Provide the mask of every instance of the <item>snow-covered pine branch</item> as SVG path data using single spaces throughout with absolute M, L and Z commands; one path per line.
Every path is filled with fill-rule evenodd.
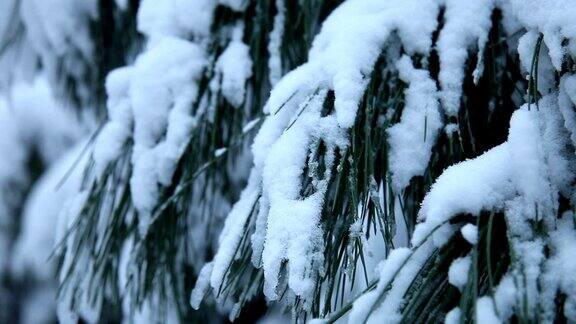
M 575 245 L 576 71 L 576 3 L 572 0 L 273 0 L 116 0 L 7 0 L 0 5 L 0 68 L 8 73 L 0 74 L 0 152 L 15 152 L 0 159 L 0 277 L 20 285 L 25 272 L 32 272 L 36 288 L 22 302 L 26 310 L 57 291 L 59 321 L 193 322 L 259 318 L 264 300 L 271 318 L 290 312 L 294 321 L 337 321 L 381 323 L 444 321 L 449 322 L 576 321 Z M 54 241 L 54 258 L 45 270 L 38 264 Z M 51 309 L 22 319 L 50 318 Z M 21 222 L 22 230 L 16 241 L 11 233 Z M 68 116 L 74 107 L 81 120 Z M 35 79 L 31 89 L 21 84 Z

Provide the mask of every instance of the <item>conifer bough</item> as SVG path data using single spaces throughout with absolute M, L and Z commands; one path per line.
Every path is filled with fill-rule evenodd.
M 81 123 L 95 135 L 83 143 L 90 153 L 81 155 L 63 185 L 75 193 L 63 198 L 57 216 L 55 258 L 58 262 L 58 311 L 60 321 L 119 319 L 138 322 L 243 320 L 290 315 L 292 321 L 371 323 L 426 322 L 537 322 L 576 321 L 576 219 L 574 215 L 576 162 L 576 2 L 572 0 L 339 0 L 312 1 L 194 0 L 138 1 L 54 0 L 63 10 L 50 15 L 41 0 L 9 0 L 18 9 L 8 28 L 0 26 L 0 64 L 14 64 L 1 85 L 17 83 L 28 64 L 14 52 L 31 51 L 42 64 L 34 73 L 45 76 L 60 102 L 69 102 L 86 116 Z M 23 49 L 17 43 L 34 45 Z

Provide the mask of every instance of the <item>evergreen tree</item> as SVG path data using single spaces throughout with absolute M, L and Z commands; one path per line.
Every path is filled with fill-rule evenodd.
M 7 125 L 0 137 L 0 265 L 3 284 L 0 301 L 6 320 L 41 321 L 51 315 L 29 315 L 37 300 L 55 300 L 59 322 L 193 322 L 252 321 L 265 317 L 304 322 L 316 319 L 328 322 L 535 322 L 576 321 L 576 231 L 575 202 L 576 114 L 576 3 L 570 0 L 266 0 L 49 0 L 6 0 L 0 6 L 0 114 L 1 125 Z M 48 271 L 39 260 L 51 254 Z M 35 293 L 18 293 L 28 284 Z M 34 274 L 28 282 L 22 279 L 28 271 Z M 41 100 L 41 110 L 28 108 Z

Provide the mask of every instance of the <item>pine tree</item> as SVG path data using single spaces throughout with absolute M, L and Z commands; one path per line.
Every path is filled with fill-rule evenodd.
M 41 74 L 65 112 L 75 111 L 82 129 L 71 135 L 57 127 L 51 132 L 83 139 L 58 163 L 42 155 L 42 142 L 20 142 L 17 138 L 30 131 L 18 125 L 0 139 L 1 153 L 22 145 L 17 162 L 1 162 L 13 166 L 0 175 L 0 210 L 7 220 L 0 233 L 0 253 L 11 255 L 5 280 L 8 291 L 16 291 L 28 260 L 14 234 L 42 209 L 40 201 L 57 199 L 32 181 L 41 174 L 67 194 L 59 197 L 54 229 L 46 233 L 56 236 L 51 262 L 58 269 L 37 280 L 46 286 L 56 282 L 59 321 L 197 322 L 248 321 L 289 314 L 292 321 L 405 322 L 535 322 L 576 321 L 576 267 L 575 170 L 576 146 L 576 3 L 564 0 L 303 0 L 299 1 L 217 0 L 115 1 L 109 0 L 10 0 L 0 5 L 6 22 L 0 26 L 0 91 L 8 98 L 21 92 L 15 86 Z M 22 307 L 7 319 L 26 317 L 26 307 Z M 17 219 L 24 207 L 25 220 Z

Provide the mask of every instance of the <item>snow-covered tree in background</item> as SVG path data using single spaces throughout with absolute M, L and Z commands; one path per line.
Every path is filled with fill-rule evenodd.
M 531 322 L 576 321 L 576 189 L 576 0 L 266 0 L 49 0 L 4 0 L 0 5 L 0 268 L 3 285 L 0 294 L 0 320 L 47 321 L 57 312 L 59 321 L 196 322 L 235 320 L 254 321 L 265 314 L 272 320 L 289 313 L 293 321 L 404 322 Z

